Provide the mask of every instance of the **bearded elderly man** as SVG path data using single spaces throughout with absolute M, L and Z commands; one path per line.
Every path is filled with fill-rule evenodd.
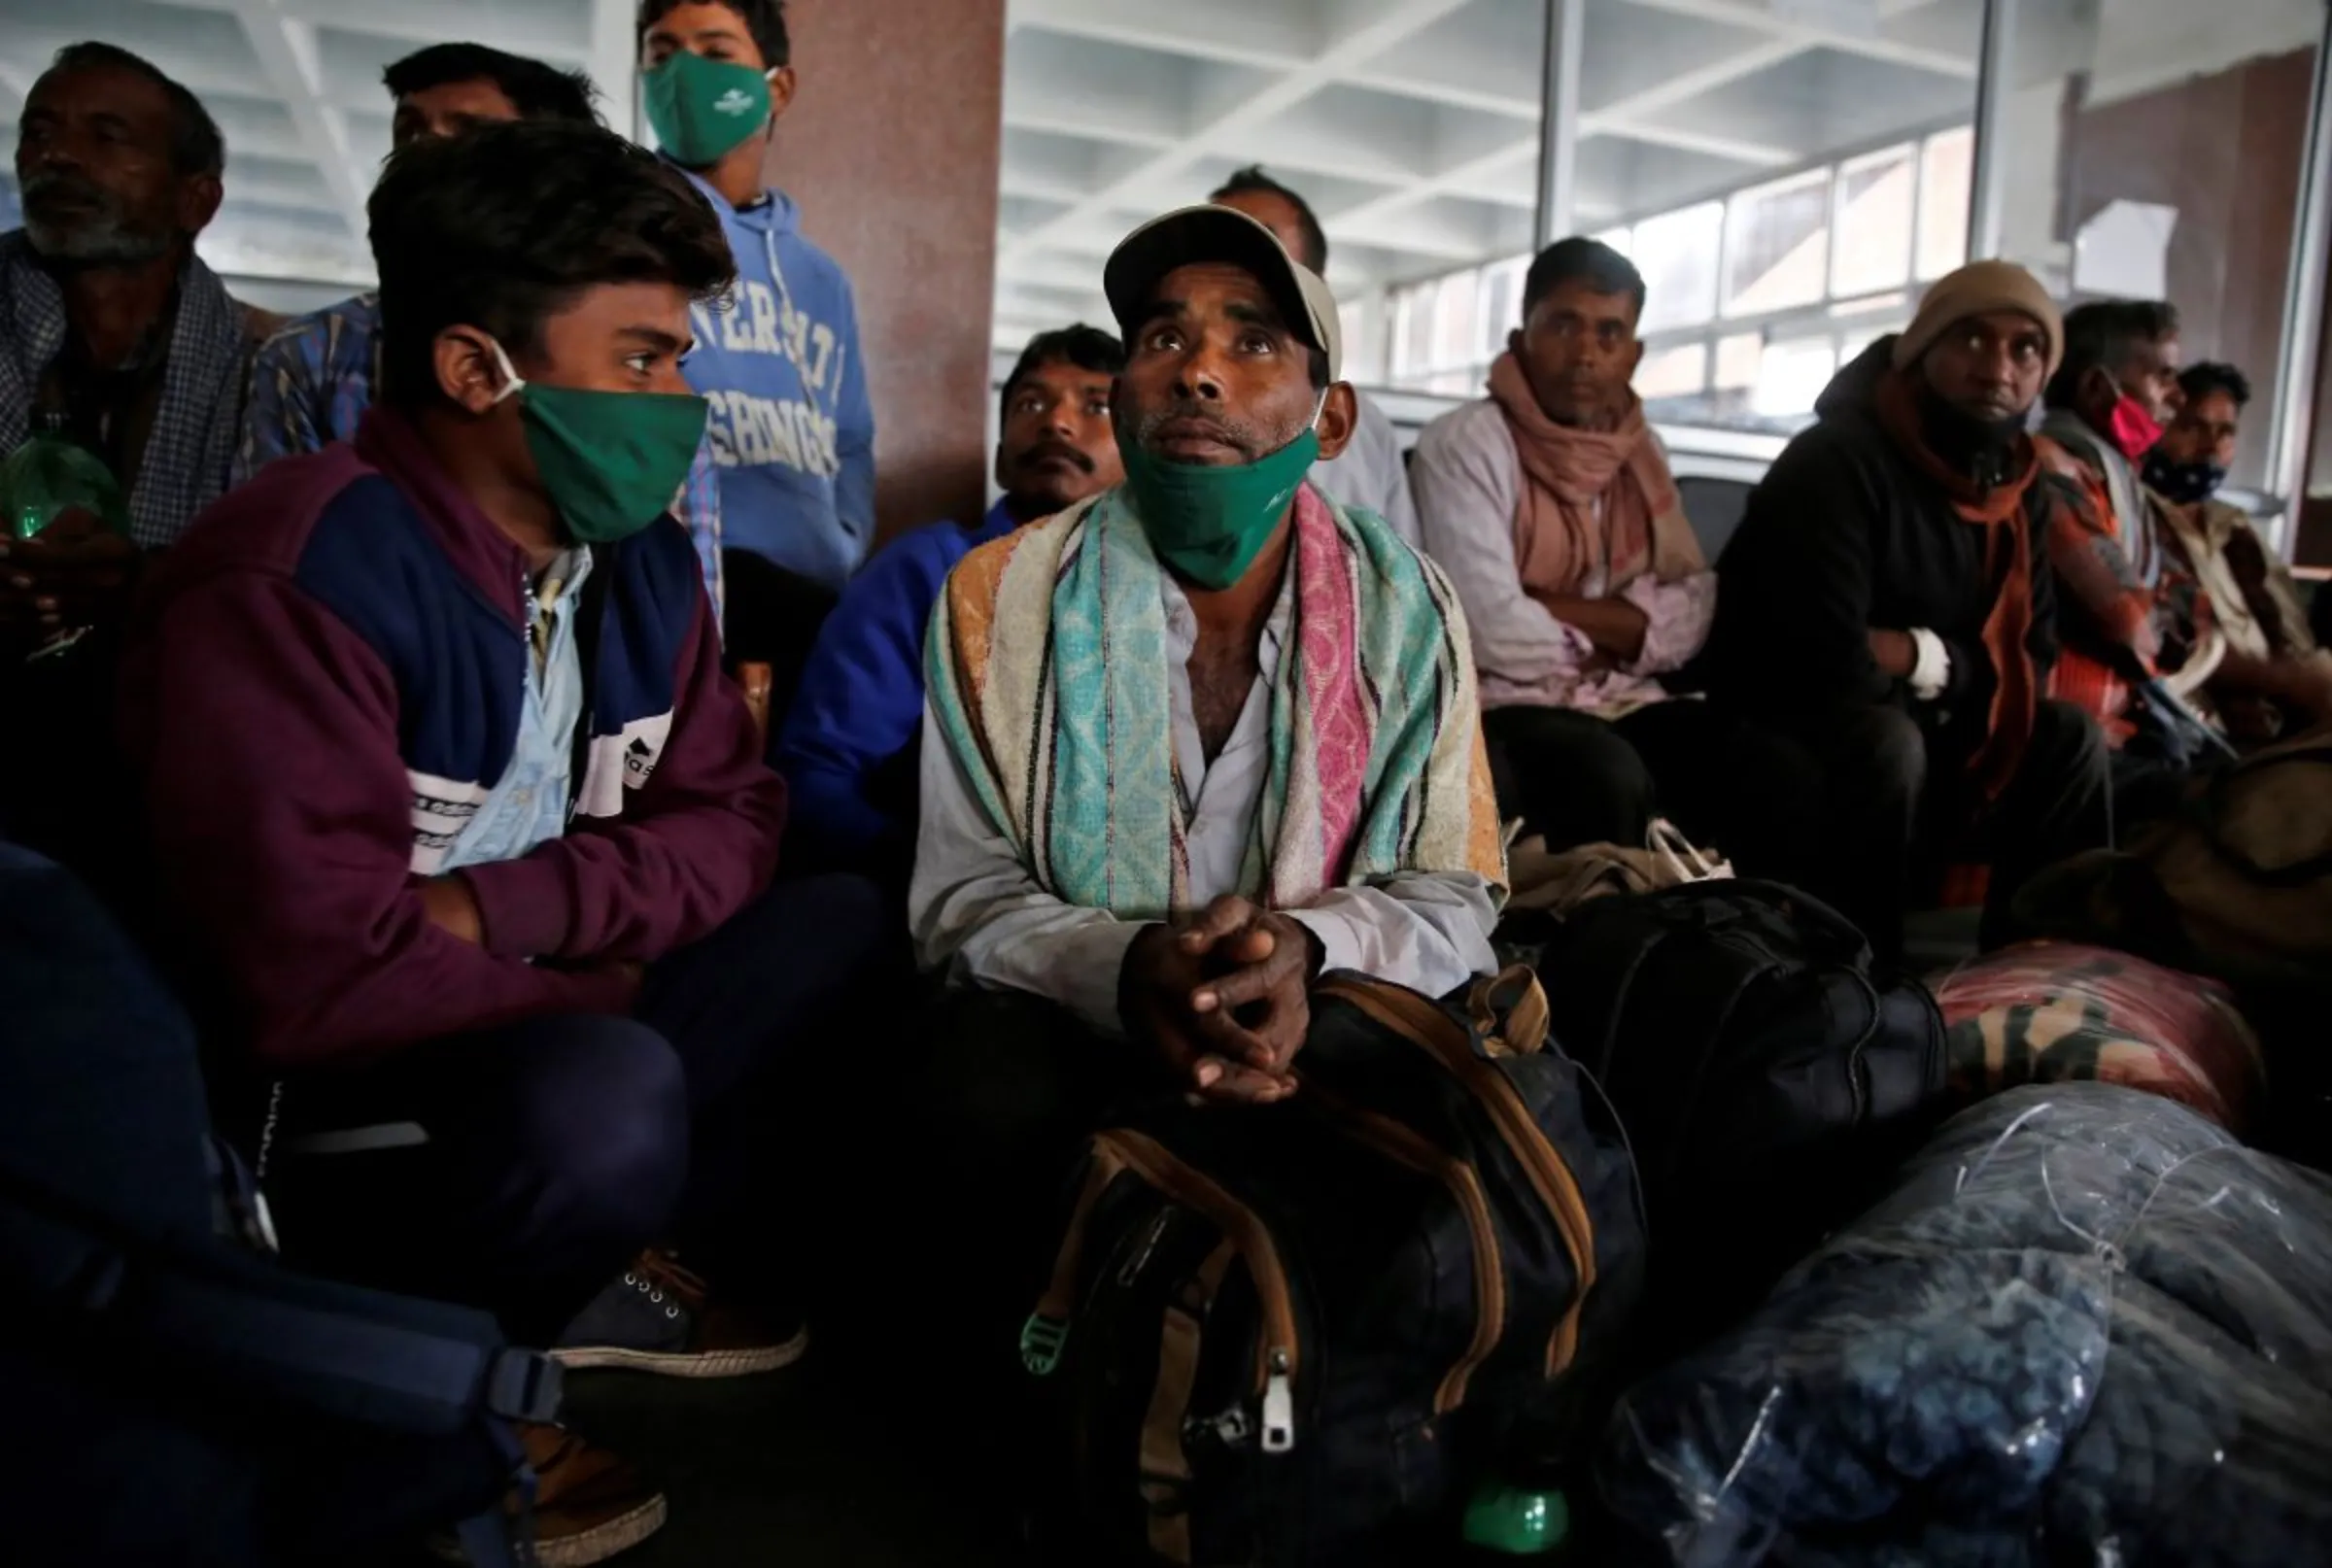
M 92 454 L 112 475 L 124 500 L 125 539 L 84 511 L 60 518 L 32 544 L 0 539 L 0 646 L 17 650 L 112 615 L 123 600 L 138 548 L 165 547 L 226 484 L 250 337 L 244 315 L 192 247 L 221 205 L 224 149 L 218 127 L 191 92 L 141 58 L 107 44 L 67 46 L 33 85 L 23 111 L 16 158 L 25 226 L 0 238 L 0 454 L 14 452 L 31 434 L 53 433 Z
M 1355 426 L 1354 390 L 1340 380 L 1336 307 L 1325 286 L 1247 215 L 1211 205 L 1169 214 L 1129 235 L 1106 264 L 1105 290 L 1127 347 L 1112 408 L 1126 484 L 973 552 L 951 574 L 929 635 L 919 848 L 909 911 L 920 958 L 957 989 L 932 1037 L 939 1046 L 938 1136 L 954 1146 L 946 1170 L 1005 1187 L 958 1211 L 1013 1216 L 1040 1243 L 1058 1171 L 1112 1100 L 1149 1085 L 1223 1102 L 1272 1102 L 1294 1092 L 1289 1064 L 1305 1041 L 1310 984 L 1325 969 L 1356 970 L 1438 995 L 1493 966 L 1489 938 L 1505 872 L 1465 628 L 1450 584 L 1375 514 L 1343 508 L 1304 482 L 1314 461 L 1341 452 Z

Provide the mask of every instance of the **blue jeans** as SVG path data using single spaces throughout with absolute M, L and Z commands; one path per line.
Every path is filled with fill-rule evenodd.
M 287 1082 L 267 1184 L 288 1257 L 316 1273 L 490 1309 L 517 1342 L 544 1344 L 644 1245 L 674 1241 L 689 1249 L 691 1266 L 747 1291 L 774 1285 L 773 1125 L 784 1108 L 785 1059 L 832 1038 L 888 966 L 894 922 L 874 885 L 857 877 L 830 876 L 781 882 L 709 937 L 653 965 L 634 1018 L 561 1014 L 427 1043 L 360 1069 L 312 1073 Z

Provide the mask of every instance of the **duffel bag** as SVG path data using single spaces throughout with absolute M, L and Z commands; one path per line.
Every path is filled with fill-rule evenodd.
M 1947 1070 L 1943 1024 L 1932 996 L 1916 981 L 1873 974 L 1870 946 L 1857 928 L 1817 900 L 1777 883 L 1740 880 L 1701 882 L 1583 905 L 1543 952 L 1540 967 L 1556 1038 L 1609 1092 L 1638 1162 L 1655 1250 L 1651 1340 L 1687 1340 L 1753 1304 L 1792 1262 L 1850 1215 L 1941 1115 Z
M 1054 1545 L 1060 1561 L 1339 1566 L 1448 1560 L 1465 1489 L 1520 1455 L 1539 1464 L 1586 1449 L 1611 1395 L 1640 1270 L 1641 1221 L 1630 1160 L 1591 1085 L 1546 1040 L 1544 1000 L 1526 970 L 1482 984 L 1460 1008 L 1357 974 L 1329 975 L 1317 990 L 1295 1096 L 1266 1108 L 1163 1107 L 1093 1138 L 1053 1278 L 1023 1337 L 1024 1359 L 1053 1386 L 1061 1437 Z

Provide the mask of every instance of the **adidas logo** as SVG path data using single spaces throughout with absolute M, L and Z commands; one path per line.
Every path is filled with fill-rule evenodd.
M 740 89 L 733 87 L 722 94 L 711 106 L 716 113 L 732 116 L 739 115 L 749 112 L 753 105 L 752 97 Z

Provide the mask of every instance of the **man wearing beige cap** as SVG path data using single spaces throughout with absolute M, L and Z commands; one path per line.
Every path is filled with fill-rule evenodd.
M 1720 562 L 1719 605 L 1707 666 L 1717 699 L 1795 740 L 1804 753 L 1806 809 L 1816 811 L 1827 852 L 1802 878 L 1857 917 L 1882 953 L 1897 949 L 1914 874 L 1979 852 L 1992 864 L 1985 939 L 2006 938 L 2009 900 L 2029 875 L 2062 857 L 2109 843 L 2108 766 L 2102 735 L 2085 714 L 2042 696 L 2056 652 L 2053 583 L 2045 548 L 2057 493 L 2043 481 L 2026 419 L 2064 351 L 2061 315 L 2041 285 L 2020 266 L 1987 260 L 1937 282 L 1903 334 L 1878 342 L 1838 375 L 1817 403 L 1820 423 L 1794 439 L 1750 499 L 1742 525 Z
M 1128 352 L 1112 402 L 1126 484 L 975 550 L 951 573 L 928 636 L 920 832 L 909 914 L 920 960 L 955 989 L 936 1023 L 933 1128 L 942 1167 L 982 1186 L 957 1212 L 1019 1215 L 1038 1246 L 1058 1174 L 1111 1100 L 1149 1089 L 1221 1102 L 1271 1102 L 1296 1091 L 1288 1067 L 1306 1038 L 1310 982 L 1325 969 L 1354 969 L 1439 995 L 1493 965 L 1489 938 L 1505 870 L 1463 622 L 1447 581 L 1374 514 L 1344 509 L 1305 482 L 1312 463 L 1342 449 L 1355 420 L 1329 290 L 1251 217 L 1212 205 L 1170 213 L 1129 235 L 1108 262 L 1103 283 Z M 987 1266 L 1031 1260 L 985 1237 Z

